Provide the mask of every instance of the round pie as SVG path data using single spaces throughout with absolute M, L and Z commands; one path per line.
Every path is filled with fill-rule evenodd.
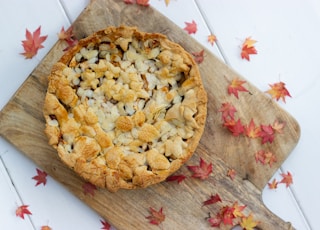
M 192 56 L 179 45 L 171 41 L 163 34 L 142 32 L 134 27 L 122 26 L 118 27 L 109 27 L 79 41 L 77 45 L 67 51 L 53 67 L 50 75 L 43 109 L 46 122 L 45 132 L 51 145 L 55 148 L 62 161 L 87 181 L 99 187 L 106 188 L 113 193 L 121 188 L 126 189 L 142 188 L 163 181 L 170 175 L 177 170 L 191 157 L 199 142 L 204 129 L 207 109 L 207 97 L 201 79 L 198 67 Z

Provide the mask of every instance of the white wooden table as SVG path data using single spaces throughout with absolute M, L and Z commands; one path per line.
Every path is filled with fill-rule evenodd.
M 320 110 L 318 102 L 320 90 L 320 3 L 316 0 L 258 0 L 171 0 L 167 7 L 164 0 L 150 0 L 150 4 L 168 17 L 180 27 L 185 28 L 185 22 L 195 21 L 198 25 L 197 33 L 191 35 L 240 74 L 263 91 L 268 90 L 268 84 L 283 81 L 293 97 L 285 102 L 279 101 L 280 105 L 297 119 L 301 127 L 301 138 L 297 146 L 273 177 L 280 180 L 280 173 L 292 172 L 294 182 L 290 187 L 280 186 L 274 191 L 266 187 L 263 192 L 263 201 L 273 212 L 286 221 L 290 221 L 297 230 L 318 229 L 318 216 L 320 204 L 320 185 L 318 181 L 319 147 Z M 53 229 L 102 229 L 102 218 L 63 188 L 60 184 L 49 177 L 46 185 L 35 186 L 36 181 L 31 178 L 36 175 L 37 166 L 3 139 L 0 137 L 0 229 L 39 229 L 46 224 Z M 89 0 L 23 0 L 0 0 L 0 29 L 1 33 L 0 44 L 0 109 L 2 109 L 26 78 L 42 59 L 58 39 L 57 34 L 63 25 L 67 29 L 89 2 Z M 42 35 L 49 35 L 44 46 L 32 60 L 26 60 L 19 53 L 24 52 L 20 42 L 25 39 L 25 29 L 33 31 L 41 25 Z M 240 47 L 244 39 L 250 36 L 256 41 L 257 55 L 252 55 L 250 62 L 240 58 Z M 28 204 L 32 215 L 26 215 L 24 220 L 15 216 L 15 210 L 22 204 Z M 207 42 L 207 36 L 212 33 L 217 37 L 217 41 L 213 46 Z

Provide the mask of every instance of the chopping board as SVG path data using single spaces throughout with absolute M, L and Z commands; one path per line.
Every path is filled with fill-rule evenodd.
M 53 148 L 49 146 L 44 132 L 45 122 L 42 113 L 42 108 L 48 82 L 47 78 L 53 65 L 61 56 L 66 43 L 58 41 L 31 74 L 0 113 L 0 134 L 51 176 L 64 185 L 73 193 L 118 229 L 158 229 L 158 226 L 150 225 L 145 217 L 149 215 L 149 207 L 159 210 L 162 206 L 166 218 L 162 225 L 162 229 L 209 229 L 210 226 L 206 218 L 210 212 L 213 216 L 223 206 L 232 204 L 224 202 L 209 206 L 202 205 L 212 194 L 219 194 L 222 200 L 233 202 L 237 201 L 241 205 L 246 205 L 246 214 L 253 213 L 255 220 L 259 221 L 258 229 L 292 229 L 291 224 L 285 222 L 267 209 L 262 202 L 261 197 L 262 190 L 268 181 L 295 147 L 300 137 L 300 129 L 296 120 L 269 97 L 249 82 L 245 85 L 250 93 L 241 93 L 238 99 L 227 93 L 227 87 L 234 78 L 245 79 L 204 48 L 183 30 L 153 8 L 125 4 L 120 0 L 92 0 L 73 24 L 73 31 L 78 39 L 85 37 L 94 32 L 110 25 L 118 26 L 122 24 L 138 27 L 142 31 L 164 33 L 168 38 L 178 43 L 191 53 L 205 49 L 205 59 L 199 66 L 203 82 L 208 95 L 208 112 L 205 130 L 198 147 L 192 157 L 185 165 L 198 165 L 200 158 L 213 164 L 213 171 L 207 180 L 200 180 L 189 177 L 181 183 L 171 182 L 163 182 L 145 189 L 131 190 L 121 190 L 115 193 L 111 193 L 103 189 L 96 190 L 93 196 L 84 193 L 83 188 L 84 181 L 80 178 L 61 162 Z M 262 144 L 260 139 L 250 139 L 243 136 L 235 137 L 224 127 L 219 110 L 221 105 L 226 102 L 232 103 L 238 109 L 236 114 L 244 124 L 248 124 L 253 117 L 256 124 L 271 124 L 276 120 L 286 124 L 282 134 L 277 134 L 273 142 Z M 270 151 L 276 155 L 277 161 L 272 166 L 259 164 L 255 160 L 255 153 L 262 149 Z M 192 175 L 186 166 L 182 166 L 176 174 Z M 236 176 L 233 180 L 226 176 L 229 169 L 235 169 Z M 231 228 L 227 224 L 226 229 Z

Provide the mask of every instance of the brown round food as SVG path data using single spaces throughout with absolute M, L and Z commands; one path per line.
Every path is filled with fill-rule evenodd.
M 66 52 L 53 67 L 50 76 L 43 109 L 46 122 L 45 132 L 51 145 L 57 150 L 59 156 L 65 164 L 86 180 L 99 187 L 106 188 L 113 193 L 121 188 L 126 189 L 142 188 L 163 181 L 171 174 L 177 170 L 191 157 L 199 142 L 204 129 L 207 109 L 207 97 L 201 81 L 199 70 L 191 55 L 184 50 L 181 46 L 169 40 L 163 35 L 155 33 L 144 33 L 133 27 L 119 26 L 121 27 L 109 27 L 79 41 L 77 45 Z

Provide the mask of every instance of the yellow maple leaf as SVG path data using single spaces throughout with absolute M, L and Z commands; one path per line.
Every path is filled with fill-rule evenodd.
M 166 7 L 167 6 L 168 6 L 170 2 L 170 0 L 165 0 Z
M 253 217 L 252 212 L 249 216 L 245 217 L 242 218 L 240 223 L 241 227 L 245 230 L 254 230 L 254 229 L 258 224 L 259 222 L 253 220 Z
M 243 47 L 248 47 L 246 48 L 254 47 L 254 45 L 257 41 L 250 38 L 252 37 L 247 37 L 244 42 L 242 46 Z

